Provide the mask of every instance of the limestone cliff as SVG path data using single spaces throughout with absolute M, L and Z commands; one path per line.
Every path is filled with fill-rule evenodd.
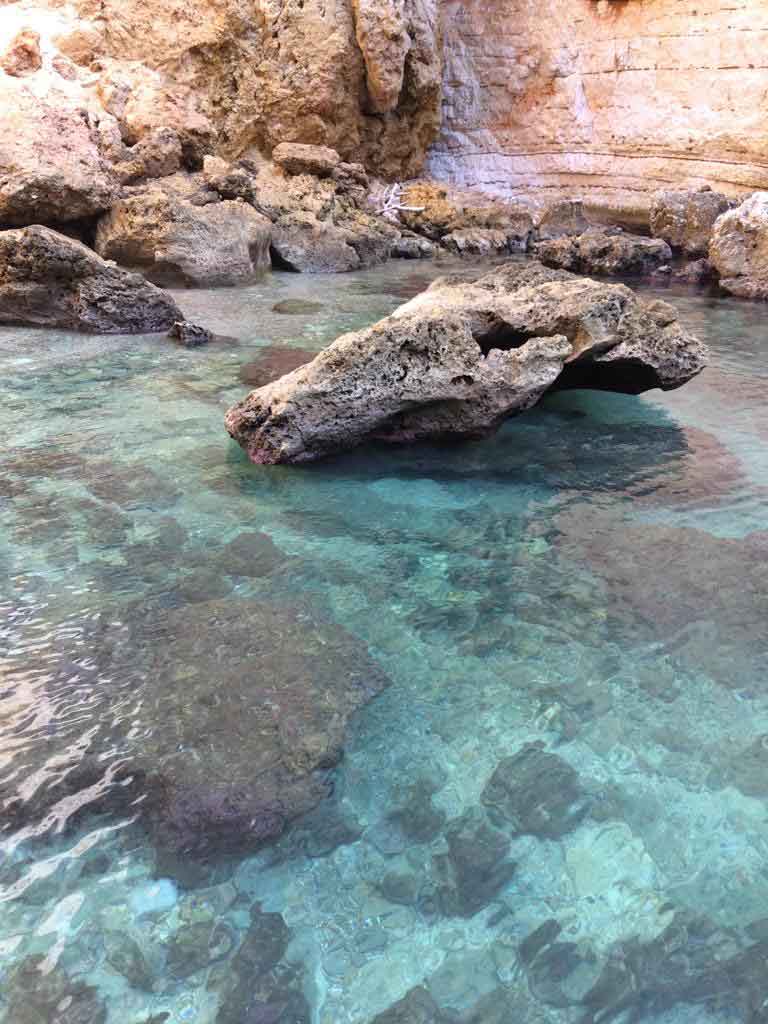
M 184 137 L 187 156 L 194 162 L 204 150 L 230 156 L 258 153 L 268 155 L 279 142 L 296 141 L 331 145 L 346 158 L 362 160 L 388 178 L 417 174 L 439 125 L 442 47 L 437 0 L 171 0 L 23 0 L 13 3 L 0 0 L 0 53 L 22 28 L 40 33 L 44 65 L 35 78 L 49 76 L 56 85 L 64 78 L 86 108 L 102 108 L 117 117 L 125 142 L 134 143 L 155 127 L 172 126 Z
M 443 131 L 430 156 L 431 173 L 438 178 L 503 194 L 542 196 L 586 195 L 611 208 L 624 208 L 628 219 L 644 217 L 650 191 L 676 183 L 708 184 L 732 196 L 768 187 L 768 109 L 766 105 L 768 4 L 759 0 L 442 0 L 443 19 L 446 26 Z

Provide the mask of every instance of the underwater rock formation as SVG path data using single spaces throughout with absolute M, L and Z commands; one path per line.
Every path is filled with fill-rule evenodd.
M 170 295 L 148 282 L 144 278 L 105 261 L 81 243 L 48 228 L 35 226 L 0 232 L 0 323 L 69 328 L 94 333 L 149 333 L 169 330 L 174 323 L 183 319 L 183 315 Z
M 352 447 L 367 439 L 401 442 L 432 438 L 477 438 L 493 432 L 506 418 L 529 409 L 550 389 L 586 387 L 636 394 L 657 386 L 666 390 L 682 385 L 703 369 L 707 349 L 679 325 L 674 308 L 663 302 L 645 303 L 623 285 L 600 283 L 533 264 L 511 264 L 472 283 L 445 277 L 373 327 L 340 337 L 306 366 L 252 393 L 227 412 L 226 428 L 256 463 L 306 462 Z

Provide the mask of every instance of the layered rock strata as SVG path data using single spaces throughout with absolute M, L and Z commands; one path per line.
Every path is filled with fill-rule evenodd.
M 708 184 L 732 197 L 768 187 L 765 145 L 768 129 L 764 101 L 768 8 L 751 0 L 657 0 L 613 2 L 590 0 L 442 0 L 446 44 L 442 135 L 432 150 L 429 169 L 437 178 L 509 196 L 584 196 L 593 212 L 622 216 L 628 224 L 647 224 L 650 196 L 656 189 Z
M 623 285 L 603 284 L 533 264 L 511 264 L 471 284 L 451 278 L 438 279 L 429 289 L 369 329 L 342 336 L 307 365 L 252 393 L 227 412 L 226 428 L 256 463 L 290 463 L 310 461 L 372 439 L 393 442 L 443 438 L 477 438 L 494 431 L 506 418 L 531 408 L 550 388 L 589 387 L 635 394 L 654 387 L 669 389 L 682 385 L 705 366 L 706 348 L 678 324 L 675 310 L 664 302 L 645 303 Z

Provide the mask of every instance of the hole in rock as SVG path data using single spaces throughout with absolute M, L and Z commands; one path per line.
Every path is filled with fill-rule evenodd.
M 516 329 L 507 323 L 494 317 L 483 318 L 481 323 L 473 328 L 473 337 L 485 357 L 492 350 L 510 351 L 521 347 L 532 338 L 538 336 L 537 334 Z

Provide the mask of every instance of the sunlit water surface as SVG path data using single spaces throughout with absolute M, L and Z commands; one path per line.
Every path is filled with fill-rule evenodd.
M 187 315 L 227 337 L 189 352 L 158 336 L 96 339 L 47 331 L 0 329 L 0 800 L 0 1019 L 6 1024 L 288 1024 L 605 1022 L 755 1022 L 768 1020 L 768 533 L 768 318 L 761 306 L 667 291 L 686 323 L 712 346 L 712 366 L 680 392 L 632 398 L 583 393 L 555 396 L 484 443 L 402 450 L 366 449 L 309 469 L 252 467 L 223 430 L 223 411 L 248 389 L 240 375 L 270 347 L 315 349 L 388 313 L 444 268 L 394 263 L 360 275 L 319 278 L 277 275 L 251 288 L 180 294 Z M 343 762 L 323 780 L 332 795 L 275 846 L 234 859 L 168 867 L 139 823 L 145 798 L 137 768 L 205 772 L 213 743 L 227 751 L 227 738 L 196 734 L 184 682 L 200 673 L 193 650 L 220 650 L 215 621 L 250 622 L 254 607 L 315 612 L 386 676 L 389 686 L 350 721 Z M 272 561 L 254 574 L 230 542 L 257 531 L 272 539 Z M 246 673 L 226 683 L 229 706 L 244 708 L 264 680 Z M 233 771 L 259 754 L 242 734 L 231 743 Z M 271 309 L 281 299 L 309 299 L 322 308 L 287 315 Z M 177 739 L 178 708 L 185 708 L 186 742 Z

